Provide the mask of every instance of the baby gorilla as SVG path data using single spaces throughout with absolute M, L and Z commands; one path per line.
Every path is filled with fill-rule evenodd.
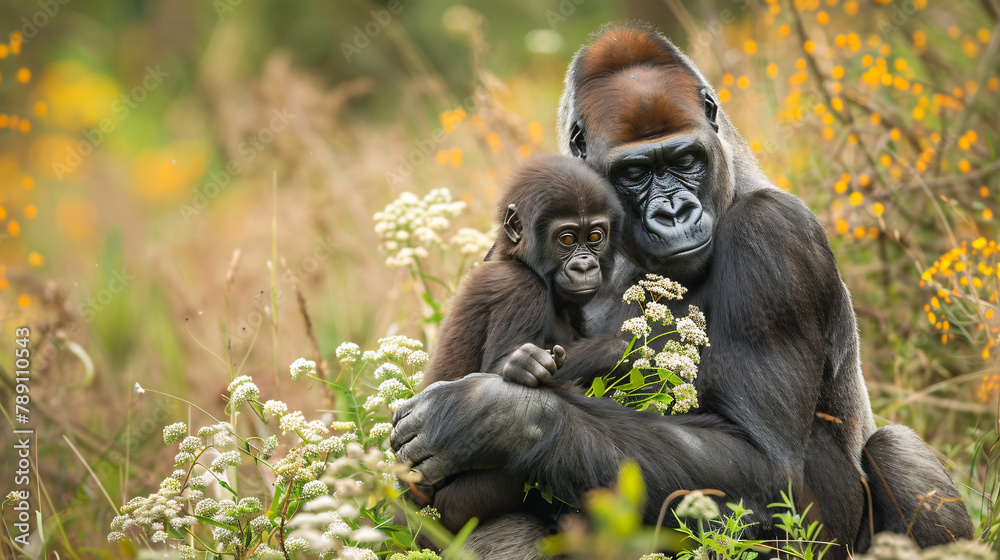
M 513 174 L 497 210 L 502 229 L 485 262 L 468 272 L 441 328 L 438 345 L 425 373 L 423 387 L 437 381 L 458 379 L 472 372 L 501 373 L 506 380 L 532 386 L 548 380 L 566 356 L 561 346 L 583 336 L 583 307 L 597 293 L 604 277 L 609 276 L 614 254 L 610 249 L 613 228 L 622 222 L 622 209 L 613 190 L 603 177 L 574 158 L 557 154 L 529 158 Z M 529 347 L 553 348 L 553 353 L 527 351 Z
M 584 163 L 568 156 L 546 155 L 529 158 L 514 172 L 499 205 L 497 217 L 503 227 L 485 262 L 467 273 L 440 332 L 439 341 L 425 373 L 423 387 L 438 381 L 456 380 L 472 372 L 500 373 L 508 381 L 534 387 L 549 380 L 566 357 L 561 346 L 584 336 L 582 307 L 591 300 L 611 272 L 616 232 L 623 220 L 623 211 L 609 183 Z M 431 496 L 410 495 L 420 505 L 433 504 L 441 514 L 441 523 L 454 533 L 475 516 L 482 522 L 515 511 L 538 514 L 553 522 L 555 513 L 551 505 L 535 499 L 524 500 L 525 475 L 499 470 L 479 470 L 462 473 L 443 482 Z M 553 348 L 551 354 L 541 348 Z

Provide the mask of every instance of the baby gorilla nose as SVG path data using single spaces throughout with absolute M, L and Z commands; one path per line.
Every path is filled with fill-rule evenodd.
M 571 274 L 571 276 L 577 276 L 580 278 L 585 278 L 590 275 L 591 272 L 599 271 L 599 265 L 598 260 L 589 254 L 584 254 L 573 257 L 566 267 Z

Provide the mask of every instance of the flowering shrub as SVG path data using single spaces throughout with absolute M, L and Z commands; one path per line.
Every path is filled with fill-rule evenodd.
M 615 369 L 630 359 L 632 367 L 627 375 L 618 377 L 613 372 L 595 380 L 586 394 L 598 398 L 613 390 L 611 398 L 623 405 L 640 410 L 652 409 L 662 414 L 681 414 L 698 407 L 697 391 L 692 383 L 696 376 L 700 359 L 699 347 L 709 346 L 704 315 L 696 306 L 689 306 L 689 315 L 676 319 L 664 301 L 682 299 L 687 289 L 672 280 L 653 274 L 648 274 L 645 279 L 627 289 L 622 299 L 627 304 L 637 304 L 643 314 L 625 321 L 620 331 L 632 333 L 632 340 Z M 658 352 L 650 345 L 658 339 L 673 333 L 679 334 L 680 341 L 668 340 Z M 654 325 L 675 326 L 674 330 L 662 333 L 650 338 Z
M 237 376 L 228 387 L 230 422 L 216 420 L 193 431 L 182 421 L 163 428 L 164 444 L 178 446 L 173 471 L 156 493 L 131 499 L 112 522 L 108 541 L 143 538 L 175 549 L 181 558 L 193 558 L 205 551 L 241 558 L 288 558 L 303 551 L 327 558 L 376 559 L 376 550 L 401 552 L 392 556 L 397 560 L 439 558 L 431 551 L 405 552 L 413 542 L 408 528 L 393 525 L 393 503 L 400 495 L 398 477 L 407 478 L 407 469 L 397 464 L 387 442 L 391 430 L 390 415 L 419 385 L 428 357 L 420 342 L 401 336 L 380 339 L 378 350 L 362 352 L 359 346 L 346 341 L 336 351 L 344 384 L 318 377 L 315 362 L 299 358 L 288 368 L 293 379 L 309 378 L 329 385 L 340 398 L 345 411 L 312 420 L 278 400 L 262 401 L 259 388 L 250 376 Z M 258 436 L 246 435 L 253 423 L 234 421 L 240 414 L 254 414 L 271 433 Z M 375 393 L 361 403 L 358 398 L 363 377 L 380 381 Z M 432 524 L 433 511 L 418 512 Z M 262 484 L 247 475 L 253 468 Z

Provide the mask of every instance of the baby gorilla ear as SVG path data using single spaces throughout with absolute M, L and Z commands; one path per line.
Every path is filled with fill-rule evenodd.
M 503 224 L 503 229 L 511 241 L 516 245 L 522 238 L 523 225 L 520 218 L 517 214 L 516 205 L 512 203 L 507 208 Z

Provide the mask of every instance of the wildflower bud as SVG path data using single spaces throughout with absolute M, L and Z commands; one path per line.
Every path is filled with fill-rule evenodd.
M 244 375 L 243 376 L 239 376 L 232 381 L 227 388 L 227 392 L 231 394 L 239 387 L 245 383 L 252 382 L 252 377 Z
M 151 538 L 152 542 L 157 543 L 165 543 L 169 535 L 164 531 L 161 530 L 154 533 Z
M 188 432 L 186 424 L 182 422 L 178 422 L 164 427 L 163 434 L 164 443 L 168 445 L 175 443 L 184 437 L 188 435 Z
M 258 512 L 262 510 L 262 505 L 260 500 L 255 497 L 247 497 L 240 499 L 237 509 L 240 514 L 250 514 Z
M 275 400 L 268 400 L 263 407 L 264 412 L 269 415 L 279 417 L 279 418 L 288 413 L 288 407 L 284 402 Z
M 378 423 L 373 426 L 370 431 L 370 437 L 376 439 L 383 439 L 391 433 L 392 429 L 392 424 L 387 422 Z
M 293 537 L 285 540 L 285 550 L 289 553 L 305 551 L 308 549 L 308 543 L 305 539 L 298 537 Z
M 312 499 L 329 493 L 329 489 L 325 483 L 317 480 L 313 480 L 305 484 L 302 488 L 302 494 L 305 499 Z
M 268 530 L 270 530 L 273 526 L 270 520 L 265 515 L 261 515 L 251 521 L 250 525 L 251 529 L 254 533 L 259 533 Z
M 714 500 L 699 491 L 695 491 L 686 495 L 676 509 L 675 512 L 678 517 L 708 520 L 716 518 L 720 515 L 718 506 Z
M 337 358 L 343 366 L 354 364 L 362 354 L 358 345 L 351 342 L 345 342 L 338 346 L 335 352 Z
M 408 366 L 414 371 L 423 371 L 429 361 L 429 355 L 425 352 L 421 350 L 418 350 L 413 352 L 408 356 L 407 361 Z
M 234 411 L 238 409 L 244 404 L 251 401 L 258 401 L 260 394 L 258 387 L 252 382 L 247 382 L 236 388 L 236 389 L 231 395 L 231 399 L 230 403 Z
M 316 362 L 302 358 L 299 358 L 290 365 L 290 373 L 294 381 L 305 375 L 316 375 Z
M 624 322 L 622 326 L 621 331 L 630 333 L 637 338 L 643 338 L 647 336 L 651 333 L 651 329 L 645 317 L 634 317 Z
M 133 390 L 134 394 L 139 395 L 141 395 L 145 393 L 145 391 L 140 385 L 137 381 L 134 385 Z
M 265 460 L 269 459 L 278 445 L 278 440 L 277 436 L 273 435 L 265 439 L 262 445 L 262 449 L 259 455 L 259 459 Z
M 695 387 L 689 383 L 685 383 L 674 387 L 673 391 L 674 401 L 672 411 L 673 414 L 680 414 L 685 413 L 699 406 L 697 394 Z
M 109 543 L 124 542 L 128 539 L 125 534 L 119 531 L 113 531 L 109 533 L 107 538 Z

